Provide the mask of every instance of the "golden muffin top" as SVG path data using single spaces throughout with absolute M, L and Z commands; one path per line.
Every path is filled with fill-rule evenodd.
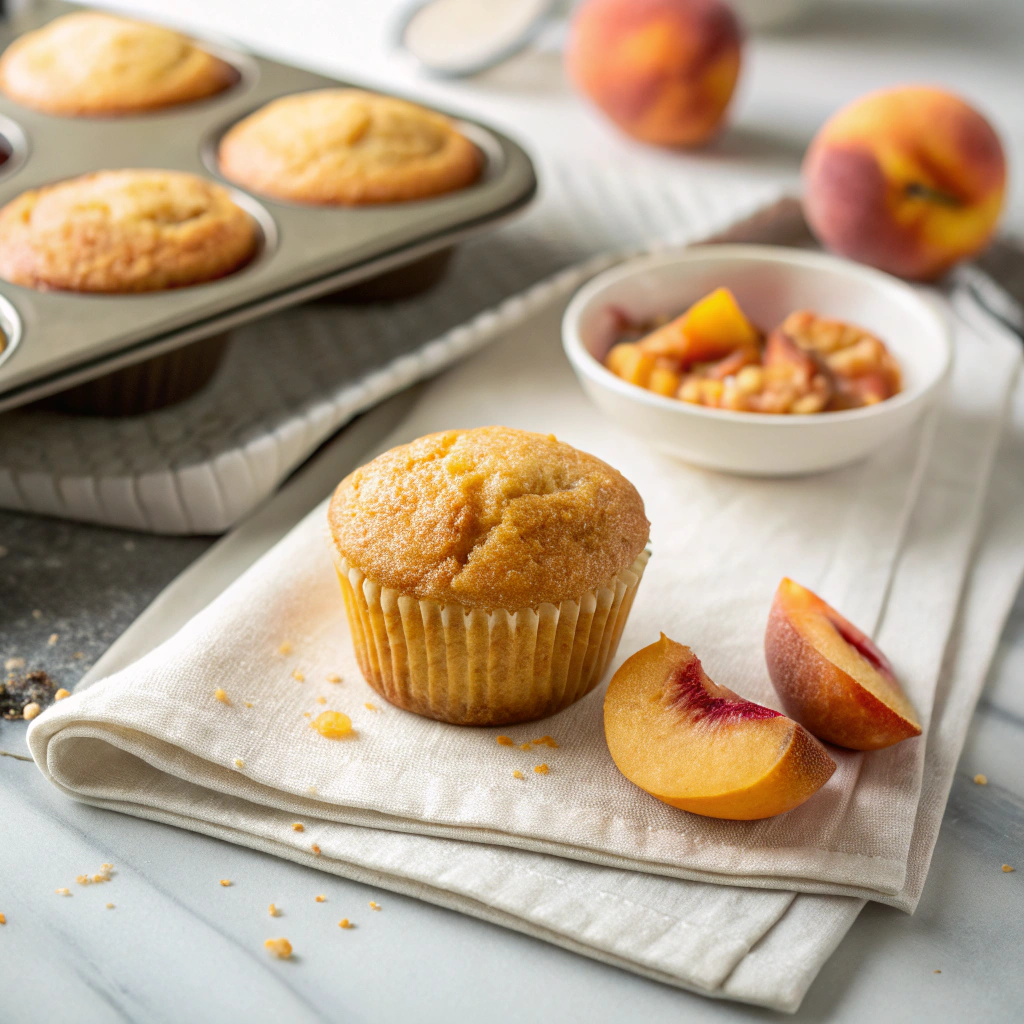
M 239 79 L 234 67 L 197 46 L 186 37 L 171 30 L 100 12 L 80 12 L 63 16 L 15 40 L 0 57 L 0 90 L 26 106 L 52 114 L 68 116 L 109 116 L 124 115 L 191 102 L 223 91 Z
M 93 292 L 143 292 L 194 284 L 228 274 L 250 260 L 260 239 L 252 218 L 232 201 L 225 188 L 189 173 L 159 170 L 118 170 L 94 173 L 25 192 L 0 209 L 0 278 L 28 287 Z
M 354 89 L 339 88 L 302 93 L 275 100 L 232 127 L 221 140 L 218 157 L 222 173 L 231 180 L 264 195 L 303 203 L 352 205 L 418 199 L 464 187 L 478 178 L 483 160 L 477 147 L 456 130 L 448 118 L 409 102 Z
M 500 426 L 431 434 L 387 452 L 343 479 L 331 500 L 328 516 L 336 551 L 373 581 L 417 598 L 484 608 L 516 609 L 575 599 L 629 567 L 645 546 L 650 531 L 642 499 L 631 483 L 606 463 L 550 436 Z

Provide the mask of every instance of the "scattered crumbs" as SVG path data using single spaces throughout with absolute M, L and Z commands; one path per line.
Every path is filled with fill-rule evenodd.
M 545 763 L 534 766 L 534 772 L 540 774 L 547 774 L 549 771 L 549 766 Z
M 309 712 L 303 712 L 303 716 L 309 718 L 311 718 L 311 713 Z
M 277 649 L 277 653 L 281 655 L 286 655 L 292 653 L 293 647 L 291 643 L 287 641 L 281 643 Z
M 1008 864 L 1002 864 L 1002 871 L 1005 873 L 1011 873 L 1015 871 L 1015 868 Z
M 326 697 L 320 695 L 316 697 L 316 702 L 319 704 L 326 704 Z
M 105 905 L 106 909 L 114 909 L 115 905 L 112 903 L 108 903 Z
M 322 903 L 326 901 L 326 895 L 317 895 L 315 898 L 315 902 Z
M 26 705 L 37 704 L 41 711 L 52 704 L 57 687 L 56 682 L 44 671 L 36 670 L 17 677 L 11 672 L 8 678 L 0 682 L 0 716 L 8 720 L 20 720 L 24 718 Z M 15 659 L 20 661 L 24 663 L 24 659 Z M 30 713 L 29 718 L 36 716 Z
M 307 788 L 307 792 L 311 795 L 316 795 L 317 789 L 315 785 L 312 785 Z
M 514 778 L 522 780 L 524 776 L 522 772 L 518 770 L 513 770 L 512 774 Z
M 299 670 L 297 669 L 292 671 L 292 677 L 297 681 L 301 683 L 305 681 L 305 675 Z
M 49 637 L 47 642 L 48 646 L 54 646 L 58 641 L 59 637 L 57 633 L 52 633 Z
M 244 763 L 243 759 L 239 758 L 235 758 L 234 761 L 235 766 L 240 769 L 244 768 Z
M 511 738 L 505 735 L 499 735 L 495 738 L 498 745 L 507 746 L 513 746 L 514 742 Z
M 528 752 L 531 748 L 531 744 L 529 742 L 525 742 L 520 745 L 520 749 Z
M 105 871 L 109 871 L 113 870 L 113 865 L 110 863 L 105 863 L 100 866 Z
M 287 938 L 277 938 L 267 939 L 264 944 L 266 949 L 275 956 L 281 959 L 287 959 L 291 957 L 293 950 L 292 946 Z
M 351 720 L 346 714 L 336 711 L 324 711 L 311 721 L 310 726 L 327 739 L 338 739 L 354 735 Z
M 84 653 L 80 651 L 73 654 L 73 658 L 76 660 L 82 660 L 84 657 Z
M 370 908 L 375 911 L 379 911 L 382 909 L 380 905 L 374 901 L 370 901 L 369 904 Z
M 303 823 L 299 822 L 293 822 L 292 825 L 292 829 L 297 832 L 304 832 L 304 827 Z
M 232 882 L 228 879 L 220 879 L 219 884 L 223 887 L 228 887 L 232 885 Z
M 70 889 L 66 887 L 61 888 L 57 888 L 55 891 L 56 894 L 62 896 L 70 896 L 71 894 Z
M 314 855 L 319 856 L 321 855 L 321 849 L 318 844 L 314 843 L 311 845 L 311 849 Z
M 532 741 L 533 746 L 546 746 L 553 749 L 557 749 L 560 745 L 549 735 L 545 735 L 540 738 Z
M 13 671 L 22 668 L 24 668 L 26 663 L 24 658 L 20 657 L 11 657 L 5 661 L 4 666 L 7 671 Z
M 34 609 L 32 612 L 32 617 L 37 620 L 40 620 L 42 617 L 42 611 L 39 609 Z
M 270 903 L 268 910 L 270 916 L 275 917 L 279 916 L 279 911 L 274 903 Z
M 374 712 L 379 711 L 378 707 L 372 703 L 368 702 L 364 702 L 364 706 L 367 710 L 374 711 Z
M 62 687 L 63 688 L 58 689 L 54 695 L 54 700 L 59 701 L 64 699 L 70 696 L 70 691 Z
M 333 673 L 326 676 L 326 681 L 333 684 L 337 684 L 342 682 L 342 676 Z
M 231 702 L 223 688 L 216 688 L 214 694 L 215 699 L 225 704 L 230 706 Z
M 32 702 L 25 705 L 23 709 L 22 716 L 24 720 L 28 721 L 32 720 L 40 714 L 42 710 L 41 706 L 37 702 Z
M 0 925 L 6 925 L 6 918 L 4 914 L 0 912 Z M 347 926 L 347 918 L 346 920 L 342 926 Z
M 248 708 L 252 708 L 253 706 L 252 702 L 250 702 L 246 701 L 245 703 L 244 701 L 244 706 Z
M 339 923 L 338 927 L 345 929 L 351 929 L 354 927 L 348 918 L 343 918 Z
M 988 784 L 987 776 L 980 773 L 975 775 L 973 780 L 975 784 L 983 786 Z
M 937 969 L 932 972 L 936 974 L 940 974 L 943 972 L 939 969 Z
M 88 874 L 79 874 L 76 878 L 76 882 L 81 885 L 97 884 L 110 881 L 111 877 L 112 865 L 103 864 L 101 872 L 95 873 L 90 877 Z

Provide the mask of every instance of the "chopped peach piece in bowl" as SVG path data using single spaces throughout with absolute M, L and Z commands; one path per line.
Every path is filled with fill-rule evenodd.
M 952 347 L 945 315 L 935 301 L 890 275 L 829 255 L 785 247 L 757 245 L 705 245 L 636 258 L 595 277 L 572 298 L 562 321 L 563 348 L 585 391 L 605 413 L 655 448 L 696 465 L 745 475 L 786 476 L 831 470 L 865 458 L 912 425 L 940 395 L 952 362 Z

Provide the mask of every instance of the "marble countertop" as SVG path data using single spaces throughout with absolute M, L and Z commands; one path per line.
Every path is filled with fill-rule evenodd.
M 0 927 L 0 1020 L 7 1024 L 40 1021 L 415 1021 L 556 1019 L 602 1021 L 746 1020 L 775 1014 L 691 996 L 476 920 L 190 833 L 71 803 L 46 784 L 31 763 L 0 755 L 0 909 L 10 923 Z M 367 4 L 307 2 L 300 17 L 282 18 L 282 5 L 240 4 L 226 0 L 178 0 L 173 17 L 200 32 L 223 32 L 279 57 L 417 92 L 498 121 L 534 146 L 572 147 L 582 156 L 692 175 L 754 174 L 792 182 L 800 153 L 817 123 L 839 103 L 881 83 L 911 79 L 941 80 L 983 103 L 1003 133 L 1017 168 L 1024 166 L 1024 81 L 1018 73 L 1024 10 L 1012 0 L 979 2 L 966 17 L 951 0 L 837 0 L 792 34 L 755 40 L 733 130 L 707 154 L 681 158 L 634 147 L 577 104 L 562 84 L 553 55 L 533 52 L 468 84 L 423 83 L 385 54 L 384 39 L 396 2 Z M 922 902 L 912 917 L 875 904 L 867 907 L 811 989 L 797 1020 L 890 1021 L 1016 1020 L 1024 1000 L 1024 757 L 1024 594 L 1007 627 L 961 761 Z M 159 538 L 0 513 L 0 658 L 22 657 L 69 688 L 165 585 L 211 545 L 205 538 Z M 107 862 L 116 865 L 112 881 L 60 898 L 53 891 Z M 262 943 L 271 934 L 292 935 L 297 956 L 285 964 L 268 961 Z M 0 721 L 0 750 L 24 756 L 24 725 Z M 1024 229 L 1024 197 L 1018 183 L 1007 222 Z M 135 0 L 133 10 L 163 11 L 158 0 Z M 349 934 L 335 926 L 341 915 L 358 922 Z M 284 909 L 273 924 L 265 912 L 270 901 Z M 1003 874 L 1000 865 L 1017 857 L 1017 873 Z M 978 771 L 989 777 L 987 787 L 971 781 Z M 381 914 L 368 913 L 371 898 L 383 906 Z

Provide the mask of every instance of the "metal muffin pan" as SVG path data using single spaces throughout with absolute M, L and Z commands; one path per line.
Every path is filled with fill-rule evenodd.
M 227 128 L 274 98 L 309 90 L 359 84 L 341 81 L 200 40 L 207 48 L 239 69 L 239 83 L 217 96 L 196 103 L 144 115 L 106 119 L 55 117 L 30 110 L 0 94 L 0 132 L 11 154 L 0 167 L 0 206 L 29 189 L 94 171 L 123 168 L 154 168 L 188 171 L 224 184 L 258 223 L 264 239 L 256 258 L 236 273 L 201 285 L 134 295 L 114 295 L 35 290 L 0 281 L 0 325 L 9 340 L 0 357 L 0 410 L 12 408 L 293 305 L 362 282 L 443 250 L 505 219 L 526 205 L 537 190 L 533 165 L 521 147 L 497 131 L 448 113 L 483 152 L 486 165 L 477 184 L 427 200 L 360 207 L 304 206 L 247 193 L 222 177 L 216 165 L 216 143 Z M 35 7 L 0 32 L 0 49 L 17 36 L 79 7 L 48 2 Z

